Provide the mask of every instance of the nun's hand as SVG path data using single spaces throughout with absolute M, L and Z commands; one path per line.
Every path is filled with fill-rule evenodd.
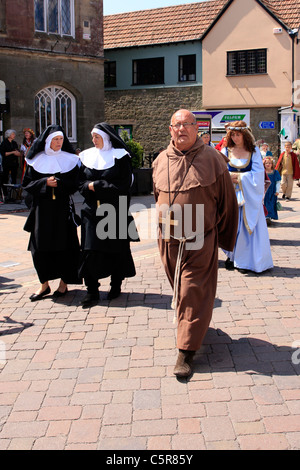
M 94 182 L 91 182 L 91 184 L 90 182 L 88 186 L 89 190 L 94 191 L 95 191 L 94 184 Z
M 47 178 L 47 186 L 53 187 L 57 187 L 57 181 L 55 177 L 54 176 L 50 176 L 52 177 Z

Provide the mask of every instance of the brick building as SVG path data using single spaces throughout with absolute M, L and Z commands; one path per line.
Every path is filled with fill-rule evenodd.
M 103 9 L 102 0 L 13 0 L 0 0 L 0 85 L 1 114 L 3 131 L 11 127 L 17 131 L 17 142 L 21 143 L 23 127 L 32 127 L 38 136 L 48 124 L 59 123 L 64 127 L 71 142 L 82 148 L 90 146 L 90 130 L 95 123 L 103 120 L 104 115 L 103 106 Z

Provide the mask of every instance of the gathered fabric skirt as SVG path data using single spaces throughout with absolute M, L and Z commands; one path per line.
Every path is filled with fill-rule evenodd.
M 235 247 L 232 253 L 224 250 L 224 252 L 234 264 L 234 268 L 249 270 L 258 273 L 264 272 L 269 269 L 273 268 L 273 263 L 267 226 L 263 208 L 263 205 L 261 205 L 257 224 L 252 234 L 249 234 L 245 225 L 243 217 L 243 208 L 239 207 L 239 221 L 238 232 Z
M 90 250 L 84 250 L 81 255 L 79 270 L 79 277 L 86 279 L 92 279 L 96 280 L 112 276 L 116 276 L 121 279 L 124 279 L 128 277 L 134 277 L 136 273 L 135 267 L 130 248 L 129 242 L 126 241 L 122 251 L 115 253 Z
M 43 283 L 50 280 L 61 279 L 67 284 L 81 284 L 82 280 L 78 274 L 79 253 L 79 249 L 64 251 L 42 251 L 36 250 L 32 247 L 30 247 L 34 266 L 40 282 Z

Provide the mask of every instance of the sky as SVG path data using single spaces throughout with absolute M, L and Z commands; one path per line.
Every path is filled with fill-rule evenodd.
M 133 11 L 172 6 L 199 2 L 204 0 L 141 0 L 107 0 L 103 0 L 103 9 L 104 15 L 108 15 Z

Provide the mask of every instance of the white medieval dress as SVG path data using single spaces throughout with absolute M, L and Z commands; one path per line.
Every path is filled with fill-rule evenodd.
M 222 151 L 229 159 L 228 167 L 229 171 L 239 174 L 239 182 L 236 186 L 236 194 L 239 207 L 239 220 L 237 236 L 235 246 L 232 252 L 224 251 L 229 258 L 234 264 L 235 268 L 248 270 L 258 273 L 265 271 L 273 267 L 273 263 L 270 245 L 269 235 L 263 207 L 265 176 L 265 172 L 260 152 L 257 146 L 254 152 L 246 159 L 238 159 L 232 156 L 230 149 L 223 149 Z

